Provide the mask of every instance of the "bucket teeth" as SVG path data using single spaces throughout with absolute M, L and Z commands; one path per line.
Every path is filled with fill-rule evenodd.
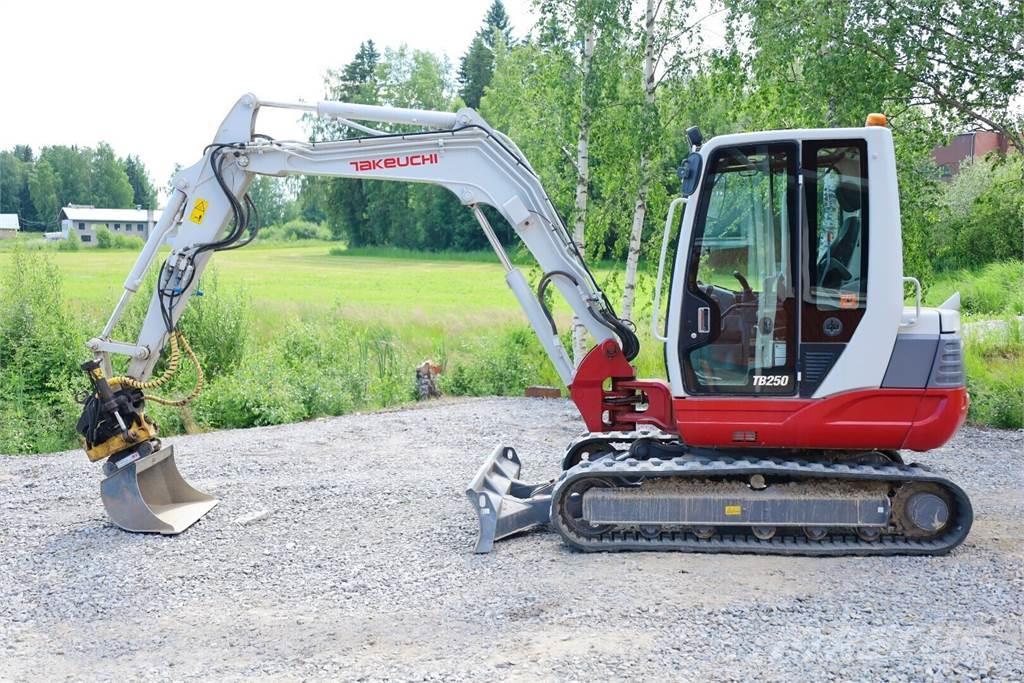
M 174 535 L 183 532 L 218 504 L 218 500 L 195 489 L 184 480 L 175 464 L 173 446 L 169 446 L 132 461 L 116 469 L 101 482 L 101 498 L 111 521 L 125 531 Z
M 532 485 L 517 480 L 522 465 L 514 449 L 499 445 L 482 465 L 466 490 L 467 497 L 477 514 L 479 521 L 479 533 L 475 553 L 487 553 L 491 551 L 496 540 L 548 523 L 550 518 L 551 494 L 554 482 Z

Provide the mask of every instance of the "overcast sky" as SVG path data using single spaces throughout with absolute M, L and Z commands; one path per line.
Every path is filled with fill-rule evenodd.
M 118 0 L 59 2 L 52 0 L 14 0 L 0 4 L 4 66 L 0 71 L 0 149 L 24 142 L 36 148 L 51 144 L 91 146 L 107 140 L 119 155 L 139 154 L 158 188 L 164 188 L 175 163 L 193 164 L 236 98 L 250 91 L 267 100 L 322 99 L 324 71 L 350 62 L 361 40 L 373 39 L 380 49 L 401 44 L 448 55 L 454 66 L 479 27 L 491 0 L 432 1 L 428 0 L 377 0 L 370 2 L 291 0 L 176 0 L 166 3 Z M 261 129 L 277 137 L 304 136 L 293 114 L 270 111 L 261 114 Z M 504 0 L 516 36 L 522 36 L 534 23 L 531 0 Z

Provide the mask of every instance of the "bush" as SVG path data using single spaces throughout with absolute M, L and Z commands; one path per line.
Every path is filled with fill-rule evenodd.
M 74 426 L 79 411 L 75 403 L 75 391 L 84 388 L 85 379 L 80 369 L 86 335 L 81 321 L 72 315 L 63 301 L 60 272 L 43 252 L 30 253 L 18 247 L 0 277 L 0 453 L 35 452 L 62 449 L 75 442 Z
M 963 310 L 967 313 L 987 315 L 1024 315 L 1024 262 L 1017 260 L 1011 260 L 987 265 L 978 275 L 972 277 L 968 274 L 961 275 L 959 288 Z
M 976 323 L 969 328 L 965 340 L 965 367 L 971 400 L 969 419 L 972 423 L 996 427 L 1016 429 L 1024 428 L 1024 324 L 1020 319 L 1012 318 L 1002 321 L 988 321 Z
M 948 186 L 940 202 L 939 211 L 941 222 L 936 230 L 937 266 L 948 269 L 977 267 L 996 261 L 1019 258 L 1024 240 L 1024 159 L 1018 154 L 1001 159 L 991 157 L 961 166 L 960 173 Z
M 81 247 L 81 243 L 77 233 L 71 231 L 66 239 L 62 239 L 57 242 L 57 250 L 64 252 L 77 252 Z
M 510 330 L 499 336 L 467 344 L 463 349 L 462 360 L 456 361 L 440 378 L 440 387 L 444 393 L 475 396 L 488 395 L 521 395 L 527 386 L 538 381 L 547 374 L 549 363 L 546 354 L 530 328 L 521 326 Z
M 265 348 L 246 357 L 233 372 L 216 380 L 196 405 L 196 417 L 209 427 L 246 427 L 290 422 L 328 415 L 340 415 L 354 410 L 384 407 L 411 400 L 414 389 L 413 365 L 396 350 L 396 341 L 391 333 L 379 328 L 361 328 L 342 323 L 324 323 L 295 325 Z
M 112 232 L 105 226 L 97 226 L 95 231 L 97 247 L 101 249 L 112 249 L 141 250 L 145 243 L 141 237 L 124 235 Z
M 272 225 L 261 229 L 259 233 L 259 241 L 282 242 L 304 240 L 319 240 L 326 241 L 331 239 L 331 233 L 325 225 L 301 220 L 293 220 L 284 224 Z

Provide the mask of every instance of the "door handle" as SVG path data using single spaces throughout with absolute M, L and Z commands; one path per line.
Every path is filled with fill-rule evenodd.
M 706 334 L 710 333 L 710 320 L 711 314 L 710 307 L 706 306 L 697 308 L 697 332 L 701 334 Z

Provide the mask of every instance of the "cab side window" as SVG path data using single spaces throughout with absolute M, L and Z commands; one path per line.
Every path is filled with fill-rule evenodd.
M 806 341 L 829 342 L 848 342 L 866 309 L 868 266 L 868 190 L 866 142 L 862 140 L 828 141 L 808 141 L 803 144 L 802 162 L 806 192 L 807 222 L 807 237 L 805 255 L 805 284 L 802 309 L 802 338 Z

